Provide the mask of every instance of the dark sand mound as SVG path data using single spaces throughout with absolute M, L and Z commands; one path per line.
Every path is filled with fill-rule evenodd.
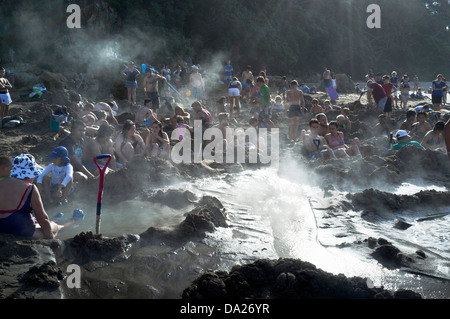
M 411 298 L 416 299 L 421 298 L 419 294 L 409 291 L 401 290 L 391 293 L 381 288 L 369 288 L 366 280 L 358 277 L 348 278 L 343 275 L 335 276 L 315 267 L 313 264 L 294 259 L 281 259 L 277 260 L 259 260 L 253 263 L 234 267 L 229 273 L 223 272 L 207 273 L 199 277 L 183 293 L 183 299 L 189 300 L 202 299 L 306 299 L 310 298 L 319 299 L 323 298 L 352 299 L 392 298 L 407 299 Z

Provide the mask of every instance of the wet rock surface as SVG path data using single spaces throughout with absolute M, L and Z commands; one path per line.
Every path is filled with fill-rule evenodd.
M 421 299 L 420 295 L 412 291 L 400 290 L 393 293 L 387 291 L 382 288 L 369 288 L 366 279 L 357 277 L 349 278 L 343 275 L 336 276 L 317 268 L 313 264 L 294 259 L 280 259 L 278 260 L 259 260 L 253 263 L 235 267 L 229 272 L 218 272 L 204 274 L 194 281 L 190 287 L 186 288 L 183 292 L 182 298 L 186 300 L 211 299 L 326 299 L 334 298 L 345 299 Z

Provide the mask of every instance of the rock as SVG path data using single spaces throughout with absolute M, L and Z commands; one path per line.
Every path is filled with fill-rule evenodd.
M 61 90 L 66 88 L 67 80 L 63 74 L 50 72 L 46 70 L 42 73 L 41 78 L 42 82 L 49 91 Z
M 270 260 L 264 259 L 240 266 L 233 267 L 229 273 L 223 272 L 207 273 L 194 280 L 190 286 L 183 291 L 182 300 L 217 299 L 286 299 L 319 298 L 356 299 L 360 298 L 373 299 L 383 298 L 387 299 L 398 298 L 420 298 L 419 294 L 408 291 L 399 291 L 393 294 L 381 288 L 369 288 L 365 279 L 356 277 L 348 278 L 343 275 L 333 275 L 317 268 L 312 264 L 296 259 L 288 259 Z

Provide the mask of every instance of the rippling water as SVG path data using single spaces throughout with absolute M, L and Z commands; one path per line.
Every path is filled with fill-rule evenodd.
M 436 271 L 439 277 L 450 279 L 450 252 L 449 248 L 450 216 L 417 222 L 421 218 L 438 212 L 424 212 L 420 214 L 406 211 L 388 218 L 383 216 L 375 221 L 364 220 L 359 212 L 349 211 L 345 212 L 335 211 L 330 212 L 326 209 L 344 199 L 346 194 L 336 191 L 326 198 L 322 189 L 312 185 L 299 170 L 288 178 L 279 176 L 272 168 L 198 180 L 194 183 L 181 183 L 169 187 L 175 189 L 188 189 L 199 196 L 210 195 L 217 197 L 226 208 L 229 228 L 219 228 L 200 242 L 189 242 L 180 247 L 148 246 L 130 251 L 128 260 L 111 265 L 108 271 L 96 273 L 98 277 L 108 278 L 115 276 L 132 286 L 147 283 L 147 289 L 128 290 L 127 298 L 179 298 L 183 290 L 198 276 L 206 271 L 230 270 L 233 265 L 248 263 L 261 258 L 276 259 L 282 257 L 297 258 L 310 262 L 330 273 L 368 278 L 377 286 L 382 286 L 392 291 L 401 288 L 415 290 L 426 298 L 450 298 L 449 281 L 429 282 L 429 278 L 383 267 L 369 254 L 369 250 L 354 245 L 338 248 L 337 245 L 362 241 L 369 237 L 386 238 L 401 250 L 411 254 L 420 249 L 429 254 L 440 256 Z M 171 227 L 182 221 L 190 208 L 179 210 L 136 200 L 129 200 L 113 207 L 104 204 L 102 211 L 101 231 L 104 236 L 115 236 L 127 233 L 139 234 L 150 227 Z M 90 207 L 81 207 L 86 213 L 85 219 L 72 230 L 67 230 L 62 236 L 70 237 L 82 231 L 95 231 L 95 203 Z M 411 181 L 385 191 L 401 194 L 413 194 L 423 189 L 448 190 L 438 185 L 421 186 L 420 181 Z M 406 231 L 392 228 L 398 218 L 412 224 Z M 67 206 L 65 210 L 69 211 L 75 207 Z M 450 212 L 448 208 L 440 212 Z

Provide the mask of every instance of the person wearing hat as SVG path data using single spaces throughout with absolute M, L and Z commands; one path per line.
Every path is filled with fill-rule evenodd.
M 70 194 L 72 188 L 73 178 L 73 167 L 70 162 L 68 150 L 63 146 L 58 146 L 49 154 L 46 156 L 52 159 L 52 163 L 46 167 L 44 171 L 39 176 L 37 180 L 37 185 L 39 189 L 44 195 L 46 200 L 50 203 L 54 202 L 53 195 L 54 193 L 58 199 L 63 202 L 67 202 L 68 195 Z M 47 175 L 51 174 L 51 178 Z
M 46 238 L 50 239 L 54 238 L 63 226 L 50 221 L 48 216 L 43 206 L 39 190 L 33 184 L 34 179 L 38 177 L 42 173 L 44 169 L 36 163 L 33 155 L 29 154 L 21 154 L 13 159 L 10 178 L 0 180 L 0 233 L 6 233 L 18 236 L 36 238 Z
M 394 150 L 398 150 L 402 148 L 403 147 L 411 145 L 419 148 L 424 149 L 424 148 L 419 142 L 415 141 L 411 141 L 411 136 L 404 130 L 398 130 L 396 134 L 396 137 L 397 143 L 392 145 L 392 149 Z

